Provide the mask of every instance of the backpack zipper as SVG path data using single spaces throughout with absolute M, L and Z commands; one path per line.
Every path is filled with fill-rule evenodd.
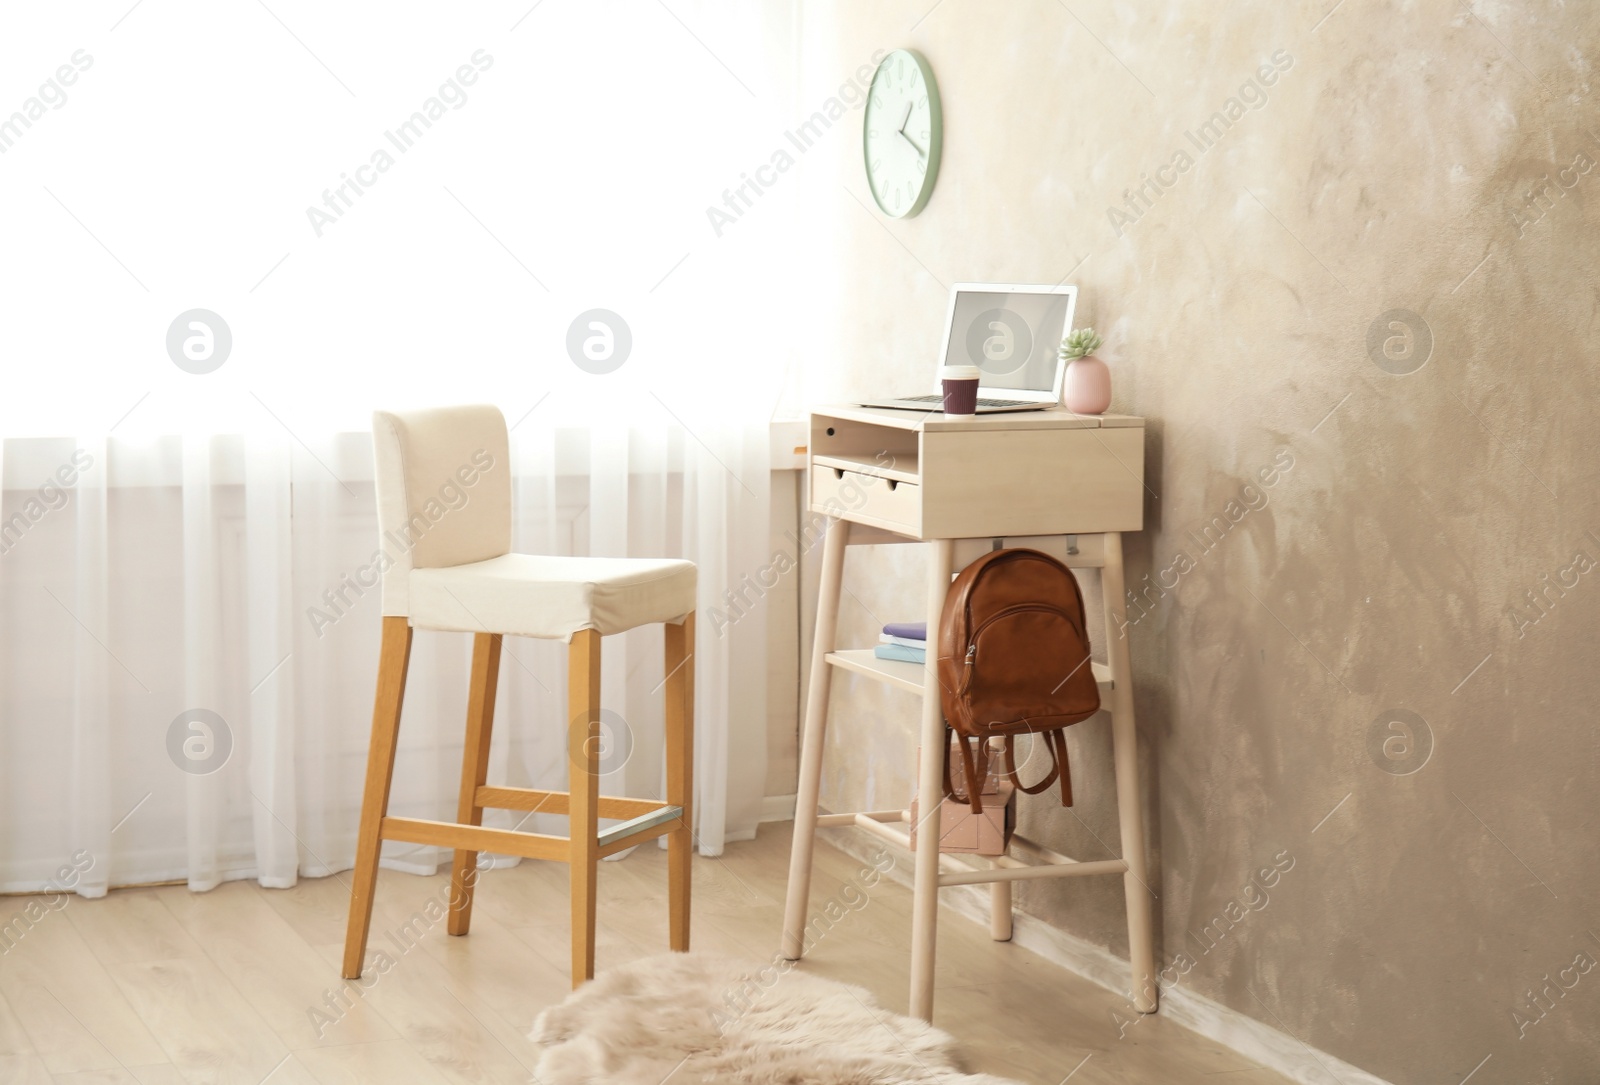
M 1004 609 L 988 618 L 971 633 L 967 652 L 964 661 L 965 669 L 958 693 L 965 693 L 970 684 L 977 651 L 977 639 L 984 629 L 1002 619 L 1022 612 L 1039 611 L 1059 615 L 1076 628 L 1070 612 L 1060 607 L 1042 604 L 1018 604 Z M 967 612 L 970 620 L 970 604 Z

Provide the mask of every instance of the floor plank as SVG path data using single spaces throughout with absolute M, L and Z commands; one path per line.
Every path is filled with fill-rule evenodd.
M 178 959 L 114 965 L 109 970 L 123 994 L 129 1000 L 185 1079 L 210 1085 L 258 1085 L 290 1053 L 223 971 L 207 959 Z
M 324 960 L 269 904 L 258 887 L 235 881 L 205 894 L 193 894 L 180 887 L 162 890 L 159 900 L 178 923 L 194 937 L 286 1047 L 293 1049 L 335 1044 L 364 1043 L 395 1039 L 397 1033 L 379 1016 L 355 999 L 341 1015 L 335 1036 L 326 1023 L 339 999 L 340 977 L 328 973 Z
M 51 1076 L 42 1059 L 33 1055 L 0 1055 L 0 1080 L 10 1085 L 53 1085 Z
M 31 1047 L 53 1073 L 66 1073 L 168 1062 L 166 1054 L 74 926 L 63 914 L 52 913 L 39 922 L 0 962 L 0 994 L 9 1008 L 10 1018 L 19 1023 Z M 66 903 L 63 912 L 94 911 L 106 901 L 71 898 Z
M 168 1064 L 148 1066 L 137 1066 L 129 1068 L 139 1085 L 188 1085 L 176 1068 Z M 273 1085 L 288 1085 L 290 1083 L 275 1081 Z
M 21 1022 L 12 1011 L 2 991 L 0 991 L 0 1057 L 8 1056 L 37 1055 Z
M 182 886 L 163 889 L 130 889 L 108 894 L 102 899 L 77 901 L 63 912 L 86 946 L 103 965 L 130 964 L 158 960 L 203 959 L 206 951 L 160 901 L 165 894 L 189 894 Z M 224 893 L 218 900 L 229 899 Z
M 300 1058 L 319 1085 L 366 1085 L 373 1082 L 404 1082 L 408 1085 L 445 1085 L 447 1079 L 425 1063 L 420 1063 L 410 1046 L 400 1040 L 332 1048 L 302 1054 Z
M 419 947 L 369 969 L 361 999 L 402 1036 L 414 1052 L 414 1057 L 428 1064 L 444 1081 L 457 1085 L 527 1085 L 535 1055 L 524 1035 L 527 1026 L 494 1020 L 501 1016 L 496 1010 L 479 1006 L 475 1011 L 452 993 L 447 971 Z M 336 970 L 342 955 L 341 944 L 318 947 L 329 969 Z M 431 937 L 446 938 L 442 922 Z
M 93 1070 L 53 1075 L 50 1080 L 56 1085 L 144 1085 L 132 1069 L 119 1067 L 111 1070 Z M 181 1082 L 181 1078 L 175 1076 L 167 1078 L 168 1081 Z M 168 1067 L 162 1069 L 172 1070 Z

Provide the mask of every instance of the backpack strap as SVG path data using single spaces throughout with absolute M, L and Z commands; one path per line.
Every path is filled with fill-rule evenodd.
M 1063 806 L 1072 807 L 1073 801 L 1069 763 L 1064 729 L 1058 729 L 1048 733 L 1049 738 L 1053 741 L 1052 753 L 1055 758 L 1059 773 Z
M 1038 794 L 1045 790 L 1060 777 L 1063 781 L 1064 805 L 1070 805 L 1070 784 L 1066 782 L 1063 767 L 1065 763 L 1065 746 L 1059 730 L 1045 731 L 1040 735 L 1051 755 L 1052 764 L 1048 773 L 1033 786 L 1024 785 L 1019 778 L 1015 764 L 1014 735 L 1007 735 L 1005 739 L 1004 766 L 1010 781 L 1021 791 L 1028 794 Z M 1061 751 L 1058 758 L 1056 742 L 1061 742 Z
M 950 769 L 949 742 L 945 743 L 943 763 L 943 790 L 945 795 L 957 801 L 969 804 L 973 813 L 981 814 L 983 810 L 980 789 L 973 787 L 973 781 L 978 779 L 974 759 L 974 755 L 969 743 L 973 741 L 970 737 L 957 732 L 955 736 L 961 748 L 965 780 L 968 794 L 962 796 L 954 787 Z M 947 739 L 951 732 L 947 731 Z

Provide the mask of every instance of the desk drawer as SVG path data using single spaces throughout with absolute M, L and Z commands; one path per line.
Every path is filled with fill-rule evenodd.
M 993 537 L 1139 531 L 1143 520 L 1144 428 L 1128 427 L 995 432 L 965 431 L 925 433 L 919 467 L 924 499 L 920 525 L 922 538 Z
M 811 474 L 811 506 L 813 510 L 834 516 L 847 515 L 850 520 L 915 534 L 920 530 L 921 512 L 921 489 L 917 484 L 893 480 L 848 470 L 814 465 Z

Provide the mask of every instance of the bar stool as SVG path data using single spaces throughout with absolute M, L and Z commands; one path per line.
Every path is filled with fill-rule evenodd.
M 693 742 L 693 656 L 696 568 L 689 560 L 557 557 L 511 553 L 511 470 L 505 417 L 494 406 L 465 406 L 374 415 L 375 474 L 381 539 L 390 563 L 383 573 L 380 660 L 342 976 L 359 978 L 366 952 L 381 843 L 390 840 L 454 848 L 448 932 L 465 936 L 469 927 L 480 850 L 569 863 L 571 886 L 573 987 L 594 976 L 597 866 L 599 858 L 660 836 L 668 836 L 669 948 L 685 952 L 689 947 Z M 474 640 L 460 795 L 456 822 L 391 817 L 387 813 L 413 628 L 471 632 Z M 502 638 L 505 634 L 567 641 L 569 791 L 560 792 L 486 785 Z M 651 623 L 664 623 L 666 798 L 662 802 L 598 796 L 601 638 Z M 568 815 L 570 835 L 562 837 L 482 827 L 486 807 Z M 598 818 L 627 819 L 600 833 Z

